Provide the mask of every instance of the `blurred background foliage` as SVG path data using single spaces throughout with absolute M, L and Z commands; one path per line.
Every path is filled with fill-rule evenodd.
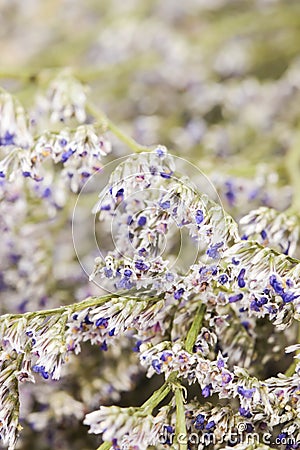
M 0 0 L 0 74 L 3 86 L 15 93 L 26 106 L 30 107 L 37 88 L 44 85 L 60 70 L 69 66 L 77 78 L 90 85 L 90 94 L 96 104 L 117 124 L 140 143 L 147 145 L 164 144 L 173 152 L 196 163 L 212 180 L 227 210 L 236 218 L 259 206 L 269 206 L 284 210 L 291 205 L 293 194 L 298 199 L 300 146 L 300 0 L 117 0 Z M 70 367 L 77 372 L 76 381 L 60 385 L 61 400 L 52 396 L 55 413 L 51 415 L 42 400 L 42 394 L 28 401 L 40 415 L 45 409 L 50 424 L 44 434 L 24 429 L 22 449 L 68 448 L 71 443 L 73 449 L 96 448 L 95 437 L 87 438 L 86 427 L 81 427 L 79 419 L 69 417 L 68 410 L 57 414 L 57 404 L 68 404 L 62 393 L 67 391 L 72 397 L 88 399 L 89 406 L 97 407 L 98 401 L 110 403 L 109 375 L 100 373 L 96 383 L 91 379 L 89 385 L 86 380 L 87 370 L 82 358 L 71 361 Z M 110 361 L 109 356 L 102 356 L 102 367 L 115 367 L 120 355 L 116 354 Z M 131 376 L 135 383 L 141 383 L 133 363 Z M 124 154 L 124 150 L 117 143 L 114 148 L 114 155 Z M 103 376 L 108 377 L 106 394 L 103 386 Z M 43 381 L 40 386 L 40 393 L 47 389 Z M 89 351 L 93 374 L 93 351 Z M 117 370 L 124 373 L 121 359 Z M 134 398 L 140 399 L 141 387 Z M 124 390 L 131 388 L 133 383 L 129 382 Z
M 296 0 L 187 0 L 183 2 L 172 0 L 125 0 L 78 1 L 66 0 L 29 0 L 25 1 L 1 0 L 0 33 L 1 66 L 4 72 L 22 72 L 25 78 L 33 73 L 46 69 L 71 67 L 77 76 L 90 85 L 93 97 L 116 123 L 120 124 L 141 143 L 148 145 L 163 143 L 179 154 L 189 155 L 195 158 L 209 156 L 208 165 L 222 164 L 231 173 L 254 175 L 257 162 L 264 162 L 281 171 L 282 158 L 292 144 L 291 131 L 297 130 L 299 121 L 300 47 L 300 3 Z M 26 103 L 35 88 L 33 77 L 32 82 L 19 85 L 21 98 Z M 241 153 L 249 163 L 246 168 L 240 165 Z

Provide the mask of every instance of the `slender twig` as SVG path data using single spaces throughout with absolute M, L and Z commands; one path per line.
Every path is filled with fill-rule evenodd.
M 300 150 L 299 152 L 300 144 L 300 132 L 295 137 L 294 142 L 286 157 L 285 162 L 286 169 L 293 189 L 293 198 L 292 203 L 289 209 L 290 212 L 295 213 L 300 213 L 300 179 L 299 175 L 300 167 Z
M 192 324 L 191 327 L 188 332 L 185 343 L 185 347 L 188 352 L 192 353 L 195 342 L 200 331 L 201 330 L 205 312 L 206 311 L 206 307 L 204 304 L 200 304 L 198 308 Z
M 111 442 L 104 442 L 96 449 L 99 450 L 109 450 L 111 448 L 112 444 Z
M 120 298 L 129 300 L 140 301 L 145 301 L 145 298 L 137 297 L 132 297 L 127 295 L 115 294 L 109 294 L 99 297 L 89 297 L 84 300 L 80 302 L 56 308 L 45 310 L 15 314 L 7 314 L 0 316 L 0 319 L 6 319 L 11 320 L 20 318 L 24 317 L 30 319 L 37 316 L 44 317 L 53 315 L 58 314 L 62 315 L 66 313 L 72 313 L 83 310 L 83 309 L 96 306 L 100 306 L 110 300 L 114 298 Z M 153 300 L 153 296 L 147 300 Z
M 177 376 L 177 372 L 173 372 L 168 378 L 162 386 L 152 394 L 152 396 L 140 407 L 145 410 L 149 409 L 151 413 L 155 407 L 167 396 L 170 391 L 172 387 L 172 383 L 176 380 Z
M 87 111 L 101 124 L 108 129 L 121 141 L 132 150 L 136 153 L 146 152 L 152 149 L 149 147 L 138 144 L 135 140 L 126 134 L 113 122 L 101 111 L 92 103 L 87 103 Z
M 179 450 L 187 450 L 187 435 L 185 415 L 184 405 L 183 392 L 183 387 L 181 386 L 176 386 L 175 389 L 176 412 L 176 441 L 178 442 L 179 446 Z
M 293 361 L 284 374 L 288 377 L 292 376 L 294 374 L 297 364 L 299 361 L 299 359 L 295 357 Z M 297 323 L 298 328 L 297 341 L 297 343 L 300 343 L 300 322 Z M 299 349 L 296 353 L 296 355 L 299 355 L 300 353 Z

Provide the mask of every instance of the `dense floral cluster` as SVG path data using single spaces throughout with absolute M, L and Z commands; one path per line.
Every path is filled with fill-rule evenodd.
M 225 0 L 147 1 L 57 2 L 31 0 L 27 2 L 3 1 L 1 7 L 1 58 L 11 66 L 11 54 L 20 59 L 18 68 L 0 72 L 5 88 L 0 91 L 0 448 L 62 448 L 110 450 L 213 450 L 291 450 L 300 448 L 300 385 L 299 136 L 300 67 L 299 62 L 299 2 L 279 0 Z M 122 122 L 122 130 L 103 113 L 92 99 L 91 91 L 110 116 Z M 73 32 L 75 23 L 80 23 L 80 33 Z M 129 129 L 135 140 L 128 136 L 123 130 Z
M 107 186 L 100 194 L 94 210 L 104 224 L 112 224 L 115 248 L 98 256 L 90 278 L 112 292 L 102 296 L 93 296 L 81 302 L 46 311 L 3 315 L 1 319 L 1 437 L 10 449 L 14 448 L 19 430 L 19 385 L 27 381 L 35 383 L 37 373 L 45 380 L 59 380 L 66 362 L 82 352 L 82 344 L 87 341 L 108 353 L 126 341 L 131 344 L 148 376 L 164 375 L 165 383 L 142 407 L 103 406 L 87 415 L 85 421 L 92 433 L 102 433 L 103 448 L 130 448 L 145 449 L 160 442 L 163 447 L 182 448 L 181 438 L 189 439 L 195 432 L 200 440 L 206 432 L 215 439 L 215 448 L 221 448 L 222 431 L 229 433 L 224 443 L 230 445 L 231 433 L 246 425 L 235 446 L 240 449 L 246 434 L 268 435 L 283 444 L 289 439 L 286 449 L 299 447 L 298 415 L 300 363 L 294 364 L 290 374 L 260 380 L 256 373 L 261 363 L 257 357 L 256 342 L 259 338 L 259 321 L 267 318 L 276 331 L 284 334 L 287 343 L 293 344 L 289 330 L 300 318 L 299 262 L 268 247 L 267 235 L 274 247 L 284 245 L 282 236 L 269 224 L 281 216 L 251 213 L 240 221 L 246 234 L 240 236 L 236 222 L 218 205 L 179 172 L 177 160 L 162 146 L 153 151 L 130 156 L 113 171 Z M 42 145 L 54 163 L 61 162 L 61 173 L 68 170 L 65 165 L 77 150 L 74 142 L 81 142 L 86 154 L 78 153 L 75 157 L 98 158 L 103 150 L 101 142 L 94 138 L 90 126 L 80 125 L 72 138 L 67 130 L 61 130 L 56 140 Z M 197 250 L 188 270 L 184 272 L 175 260 L 177 256 L 172 249 L 166 251 L 166 242 L 175 242 L 177 229 L 186 229 Z M 43 168 L 44 158 L 37 158 L 37 145 L 33 141 L 22 149 L 29 153 L 32 168 L 37 160 Z M 20 167 L 15 163 L 8 172 L 3 172 L 3 185 L 11 184 Z M 197 385 L 194 402 L 184 404 L 184 392 Z M 6 152 L 18 151 L 17 142 L 2 142 Z M 205 399 L 218 397 L 226 406 L 209 406 Z M 168 404 L 155 411 L 171 392 L 175 393 Z M 295 245 L 297 237 L 292 229 L 286 240 Z M 15 120 L 13 129 L 7 128 L 14 137 L 19 133 Z M 287 352 L 298 351 L 298 345 L 289 345 Z M 82 406 L 78 403 L 78 418 L 82 418 Z M 80 173 L 81 167 L 76 164 L 72 167 Z M 201 449 L 210 446 L 204 439 Z M 260 244 L 256 239 L 258 233 L 263 240 Z M 68 157 L 62 147 L 68 146 Z

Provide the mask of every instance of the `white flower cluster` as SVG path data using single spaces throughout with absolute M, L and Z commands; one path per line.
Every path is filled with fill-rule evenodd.
M 101 158 L 111 152 L 111 143 L 103 137 L 94 126 L 86 123 L 85 100 L 83 103 L 77 91 L 84 89 L 80 83 L 76 81 L 75 91 L 71 96 L 68 104 L 64 97 L 60 100 L 60 93 L 50 95 L 50 99 L 47 103 L 47 111 L 56 114 L 56 109 L 61 106 L 63 117 L 69 118 L 74 116 L 77 122 L 73 123 L 73 128 L 57 126 L 53 131 L 43 128 L 42 115 L 38 114 L 36 118 L 30 122 L 24 109 L 8 92 L 0 93 L 0 150 L 2 158 L 0 162 L 0 177 L 12 181 L 19 177 L 30 178 L 44 186 L 43 196 L 48 197 L 52 195 L 51 190 L 55 190 L 53 185 L 57 184 L 54 166 L 51 173 L 48 168 L 43 167 L 49 159 L 55 164 L 63 164 L 63 169 L 59 173 L 67 183 L 59 184 L 56 189 L 69 184 L 73 192 L 78 192 L 88 178 L 94 173 L 101 169 Z M 75 82 L 70 82 L 69 78 L 63 79 L 58 78 L 55 85 L 65 92 L 65 85 L 72 86 Z

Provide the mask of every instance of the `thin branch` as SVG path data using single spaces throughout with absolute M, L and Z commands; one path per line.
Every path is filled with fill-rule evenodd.
M 202 327 L 204 317 L 206 309 L 206 306 L 202 303 L 198 308 L 192 324 L 187 335 L 185 343 L 185 347 L 188 352 L 192 353 L 194 345 L 201 329 Z
M 145 146 L 139 144 L 132 138 L 126 134 L 113 122 L 101 111 L 94 105 L 91 103 L 87 103 L 87 110 L 98 122 L 106 127 L 121 141 L 132 150 L 136 153 L 147 152 L 153 149 L 149 147 Z

